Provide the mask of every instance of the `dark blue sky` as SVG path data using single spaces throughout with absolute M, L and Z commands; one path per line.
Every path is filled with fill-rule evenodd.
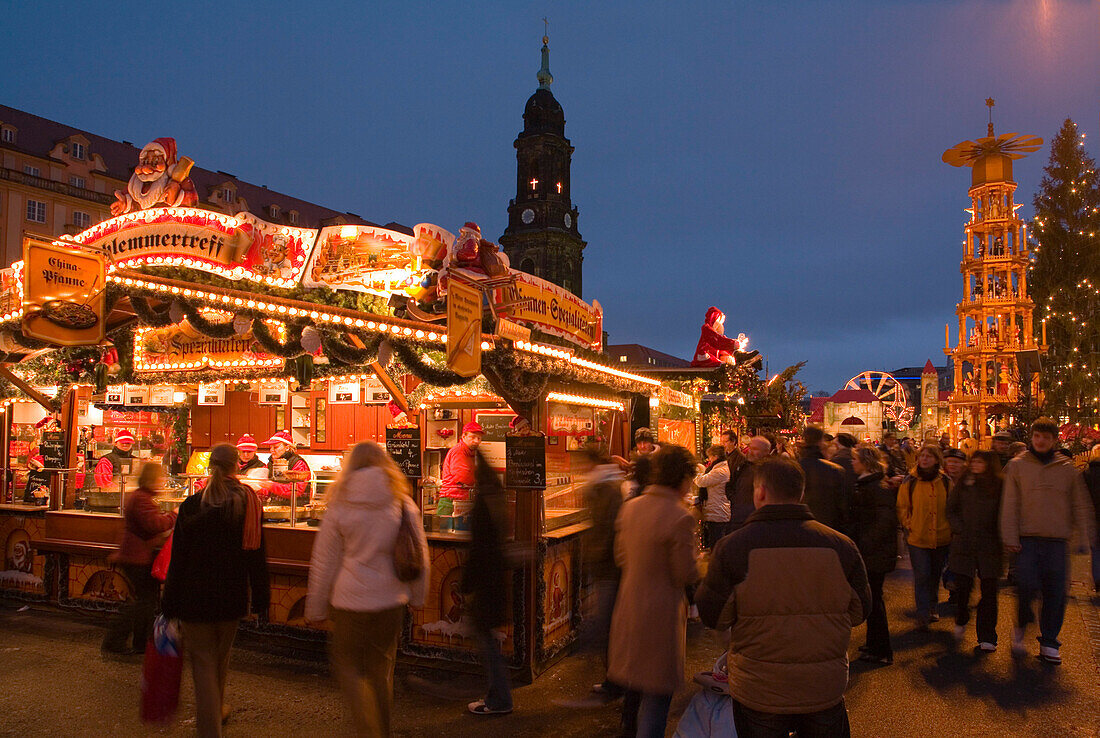
M 1098 129 L 1100 90 L 1097 4 L 1085 0 L 749 2 L 400 2 L 138 3 L 11 3 L 5 11 L 0 100 L 8 105 L 140 146 L 156 136 L 175 136 L 181 152 L 204 166 L 379 222 L 434 222 L 452 230 L 472 219 L 494 240 L 505 229 L 507 201 L 514 195 L 515 139 L 526 98 L 535 90 L 543 15 L 549 16 L 554 93 L 565 109 L 574 155 L 572 190 L 586 249 L 584 298 L 602 302 L 611 342 L 640 342 L 683 357 L 691 354 L 707 306 L 724 308 L 730 333 L 746 332 L 774 370 L 806 358 L 803 378 L 811 389 L 834 390 L 862 369 L 942 363 L 943 324 L 952 321 L 961 286 L 958 268 L 969 173 L 940 163 L 942 150 L 985 133 L 985 97 L 996 97 L 996 129 L 1052 137 L 1067 115 L 1092 138 Z M 1015 166 L 1025 215 L 1049 152 L 1046 148 Z

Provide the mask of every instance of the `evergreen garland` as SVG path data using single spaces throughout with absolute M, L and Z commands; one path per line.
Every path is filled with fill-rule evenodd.
M 233 337 L 236 333 L 232 320 L 225 322 L 214 322 L 205 318 L 198 309 L 189 301 L 176 298 L 187 318 L 189 324 L 205 336 L 214 339 L 225 339 Z
M 146 298 L 136 295 L 131 295 L 130 302 L 142 324 L 151 327 L 164 327 L 172 324 L 169 310 L 155 311 L 150 305 Z
M 436 387 L 451 387 L 470 382 L 470 378 L 463 377 L 449 370 L 428 364 L 417 354 L 412 345 L 406 342 L 391 339 L 390 344 L 393 348 L 394 353 L 404 367 L 420 380 Z
M 265 323 L 259 318 L 255 318 L 252 323 L 252 336 L 266 353 L 284 358 L 291 359 L 306 353 L 301 344 L 301 335 L 305 326 L 300 324 L 287 324 L 287 343 L 281 343 L 273 336 Z
M 343 340 L 339 335 L 326 331 L 319 331 L 323 353 L 327 358 L 348 366 L 361 366 L 371 363 L 377 356 L 379 347 L 385 336 L 380 333 L 372 337 L 356 334 L 363 342 L 365 347 L 360 349 Z

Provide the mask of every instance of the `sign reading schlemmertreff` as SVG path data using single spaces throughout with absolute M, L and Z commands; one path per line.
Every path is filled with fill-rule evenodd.
M 22 330 L 28 336 L 60 346 L 94 345 L 101 343 L 105 335 L 105 263 L 102 256 L 27 237 L 24 241 L 23 292 L 23 314 Z

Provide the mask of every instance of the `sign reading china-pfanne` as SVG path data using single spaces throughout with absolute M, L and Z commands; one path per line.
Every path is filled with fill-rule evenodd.
M 23 318 L 22 330 L 28 336 L 62 346 L 93 345 L 103 342 L 105 333 L 105 262 L 101 256 L 59 246 L 49 242 L 28 238 L 24 242 Z
M 498 298 L 500 302 L 517 302 L 504 313 L 508 319 L 517 323 L 533 327 L 585 347 L 599 348 L 602 342 L 602 310 L 598 302 L 589 305 L 557 285 L 529 274 L 512 270 L 516 278 L 514 288 L 504 288 Z

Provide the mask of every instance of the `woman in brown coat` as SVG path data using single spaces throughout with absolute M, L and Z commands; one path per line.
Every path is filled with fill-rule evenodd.
M 694 538 L 694 520 L 683 502 L 690 489 L 695 471 L 695 458 L 681 446 L 665 445 L 653 455 L 652 484 L 638 497 L 625 502 L 616 522 L 615 555 L 622 577 L 611 625 L 608 678 L 626 688 L 622 713 L 623 734 L 647 738 L 664 736 L 671 696 L 684 680 L 687 609 L 685 587 L 698 579 Z

